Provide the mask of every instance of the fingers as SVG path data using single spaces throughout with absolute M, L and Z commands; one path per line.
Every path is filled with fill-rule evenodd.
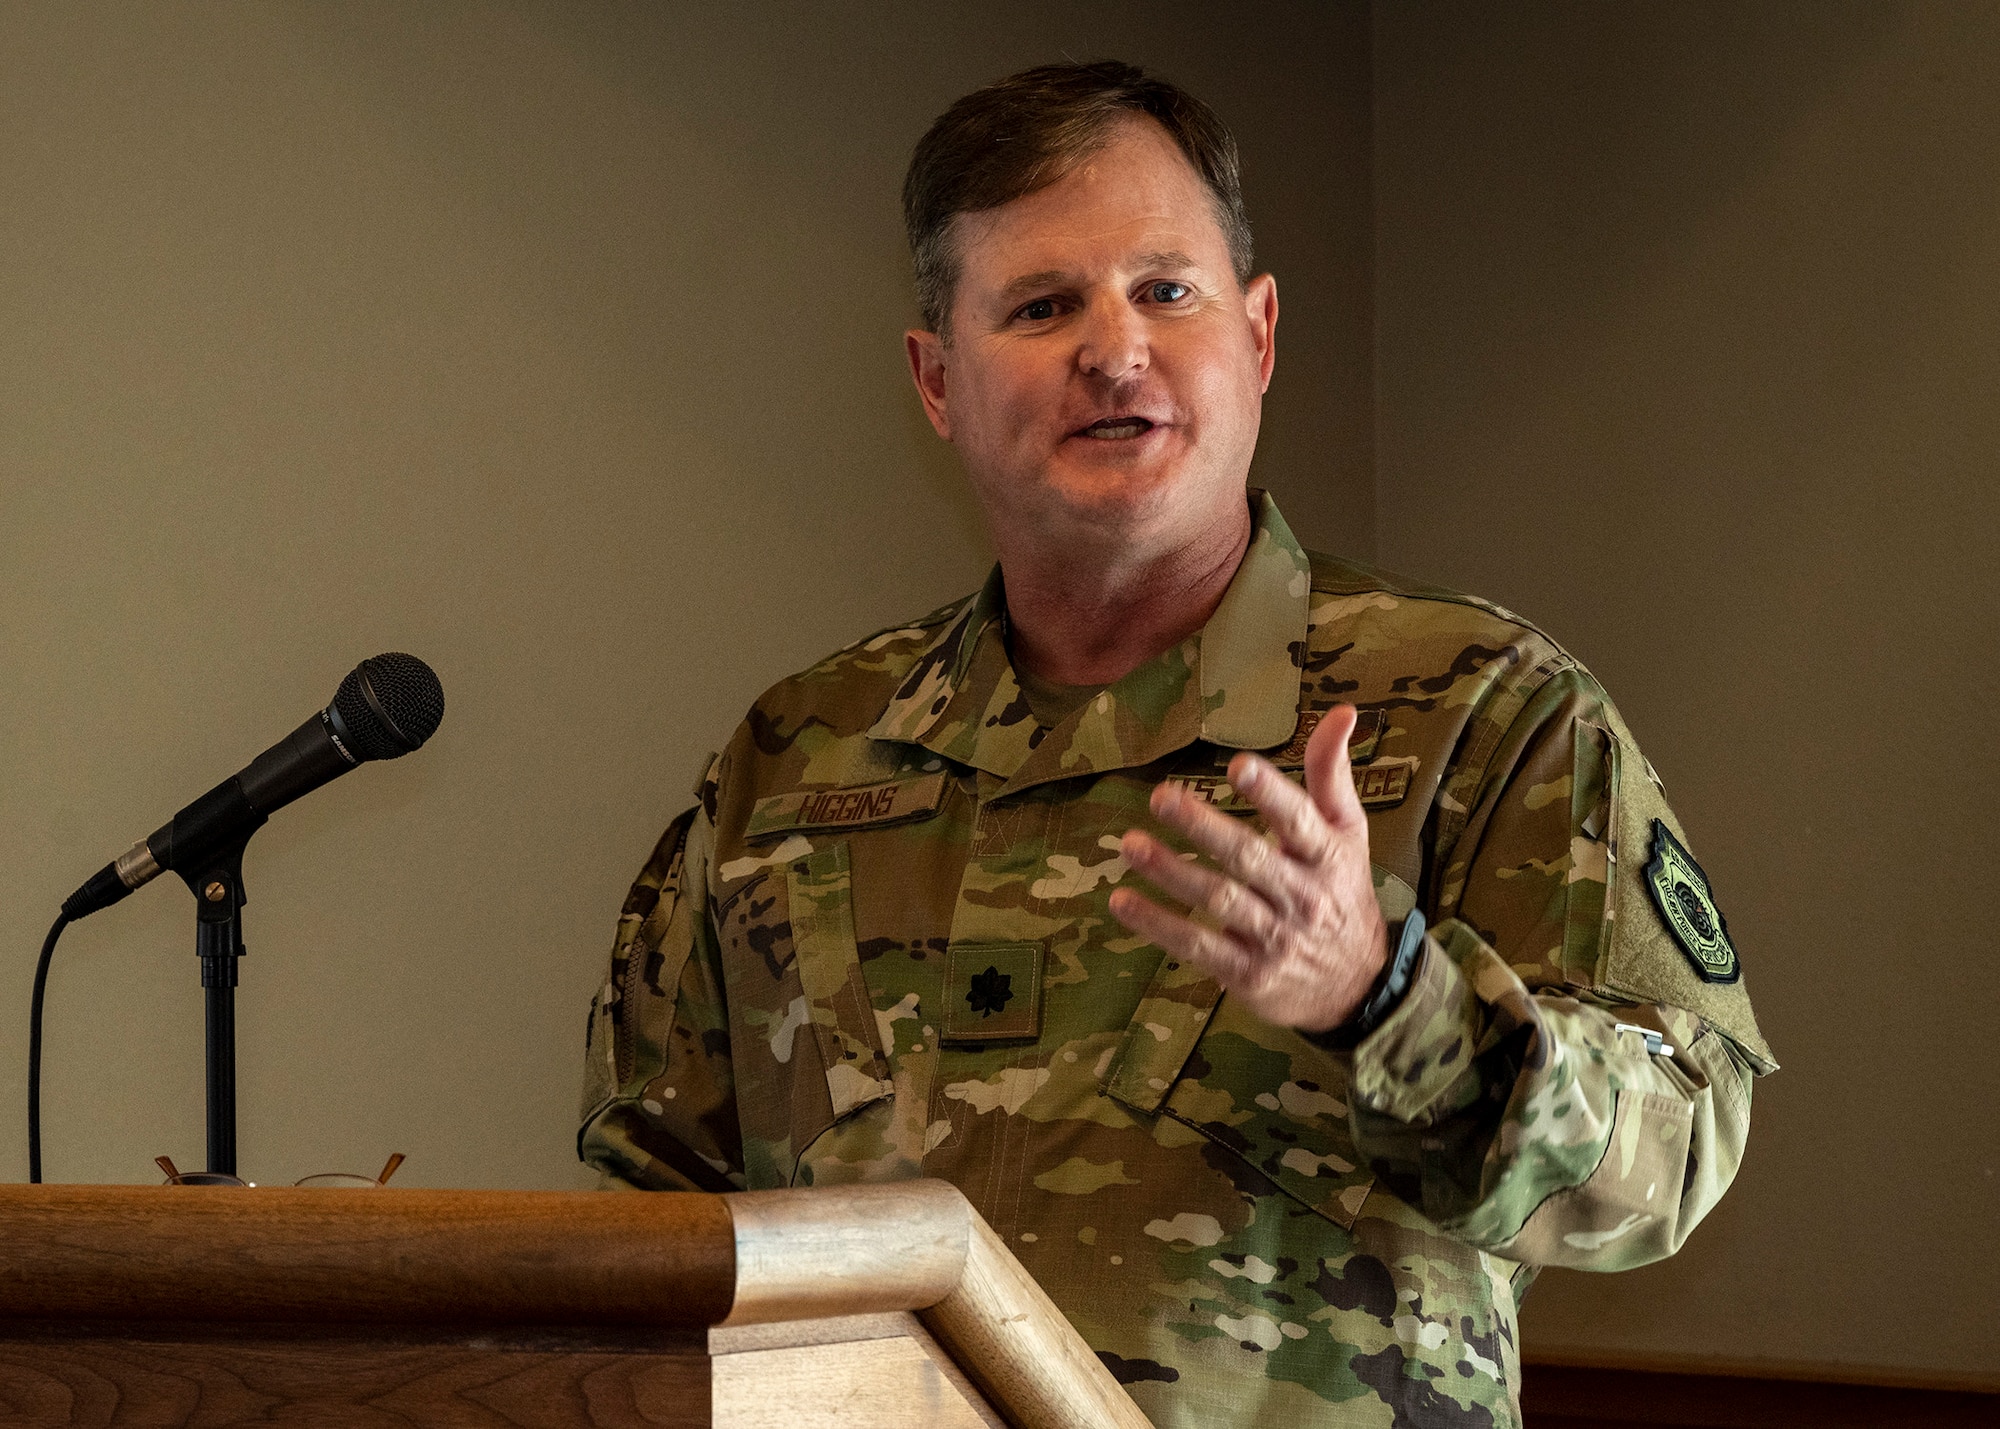
M 1238 881 L 1181 858 L 1156 839 L 1140 830 L 1131 830 L 1122 837 L 1121 850 L 1129 865 L 1165 892 L 1190 907 L 1205 910 L 1224 929 L 1241 934 L 1252 943 L 1262 943 L 1276 931 L 1277 916 L 1269 902 Z
M 1347 751 L 1348 741 L 1359 715 L 1354 705 L 1342 704 L 1328 709 L 1308 740 L 1304 761 L 1307 793 L 1326 823 L 1336 830 L 1350 832 L 1366 828 L 1366 815 L 1354 787 L 1352 770 Z
M 1255 958 L 1249 951 L 1224 934 L 1205 927 L 1157 905 L 1132 889 L 1120 888 L 1111 895 L 1110 910 L 1126 927 L 1164 950 L 1169 956 L 1179 957 L 1198 966 L 1227 987 L 1242 981 L 1251 969 Z
M 1245 884 L 1279 909 L 1290 907 L 1300 895 L 1300 874 L 1283 849 L 1255 833 L 1240 819 L 1225 815 L 1170 782 L 1156 786 L 1149 801 L 1151 810 L 1163 822 L 1182 833 L 1227 874 Z M 1304 795 L 1294 788 L 1291 792 L 1303 801 Z
M 1282 773 L 1266 759 L 1253 753 L 1240 753 L 1231 760 L 1228 772 L 1231 785 L 1254 805 L 1287 852 L 1310 863 L 1318 863 L 1329 852 L 1331 840 L 1326 818 L 1306 791 Z
M 1196 912 L 1196 919 L 1162 907 L 1128 886 L 1110 894 L 1110 912 L 1135 933 L 1213 977 L 1254 1011 L 1283 1025 L 1331 1027 L 1345 1019 L 1386 955 L 1385 932 L 1367 872 L 1368 822 L 1354 786 L 1347 745 L 1358 716 L 1352 705 L 1327 710 L 1306 744 L 1304 788 L 1255 753 L 1239 753 L 1229 765 L 1229 783 L 1261 814 L 1268 838 L 1170 780 L 1152 790 L 1151 813 L 1215 862 L 1214 870 L 1181 855 L 1152 835 L 1136 829 L 1124 834 L 1120 849 L 1129 867 Z

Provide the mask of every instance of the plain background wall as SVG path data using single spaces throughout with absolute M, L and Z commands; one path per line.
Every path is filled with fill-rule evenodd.
M 843 644 L 975 588 L 990 558 L 951 453 L 932 436 L 906 379 L 900 334 L 913 318 L 897 195 L 909 151 L 931 118 L 961 92 L 1030 64 L 1113 53 L 1156 66 L 1207 96 L 1240 132 L 1263 259 L 1284 273 L 1281 367 L 1258 468 L 1310 540 L 1372 551 L 1366 9 L 1266 5 L 1253 31 L 1201 4 L 822 5 L 332 4 L 88 5 L 52 0 L 0 9 L 0 918 L 0 1176 L 24 1180 L 24 1048 L 32 958 L 59 900 L 92 871 L 319 707 L 360 656 L 403 648 L 438 668 L 449 712 L 433 744 L 398 764 L 364 769 L 282 813 L 251 845 L 240 1010 L 242 1170 L 259 1181 L 377 1165 L 400 1148 L 409 1184 L 536 1187 L 582 1183 L 573 1148 L 582 1034 L 626 884 L 759 688 Z M 51 1180 L 148 1181 L 158 1154 L 203 1161 L 201 1006 L 189 894 L 172 878 L 67 933 L 49 986 L 45 1162 Z
M 1992 1329 L 2000 1288 L 2000 1147 L 1988 916 L 1997 785 L 1991 722 L 2000 634 L 1994 555 L 2000 528 L 2000 8 L 1988 3 L 1477 4 L 1453 2 L 1376 6 L 1380 527 L 1384 563 L 1479 591 L 1548 624 L 1607 683 L 1661 775 L 1715 883 L 1782 1072 L 1758 1085 L 1755 1128 L 1739 1183 L 1678 1258 L 1622 1277 L 1548 1274 L 1526 1302 L 1523 1330 L 1535 1348 L 1870 1365 L 1906 1372 L 2000 1370 Z

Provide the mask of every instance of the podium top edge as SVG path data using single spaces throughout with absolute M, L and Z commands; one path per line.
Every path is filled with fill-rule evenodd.
M 971 1209 L 957 1189 L 939 1181 L 909 1182 L 782 1192 L 609 1194 L 597 1191 L 182 1187 L 61 1185 L 0 1187 L 0 1316 L 19 1320 L 167 1320 L 660 1326 L 682 1328 L 924 1308 L 950 1293 L 963 1269 Z

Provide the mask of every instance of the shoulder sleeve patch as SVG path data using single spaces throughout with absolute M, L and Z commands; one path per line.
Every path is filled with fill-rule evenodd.
M 1776 1062 L 1758 1026 L 1733 942 L 1729 937 L 1703 871 L 1688 850 L 1676 819 L 1621 720 L 1613 713 L 1606 728 L 1607 782 L 1609 786 L 1606 917 L 1592 983 L 1613 994 L 1685 1009 L 1721 1031 L 1743 1051 L 1759 1074 L 1775 1070 Z
M 1714 983 L 1734 983 L 1740 978 L 1740 966 L 1724 920 L 1713 899 L 1706 875 L 1663 821 L 1655 817 L 1651 825 L 1652 853 L 1644 872 L 1646 888 L 1659 915 L 1703 981 Z

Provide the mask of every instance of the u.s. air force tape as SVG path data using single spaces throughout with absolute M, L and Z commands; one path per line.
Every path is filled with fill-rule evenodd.
M 1644 872 L 1647 889 L 1660 916 L 1692 964 L 1698 976 L 1710 983 L 1734 983 L 1740 976 L 1740 964 L 1722 916 L 1713 899 L 1705 873 L 1662 820 L 1652 820 L 1652 856 Z

